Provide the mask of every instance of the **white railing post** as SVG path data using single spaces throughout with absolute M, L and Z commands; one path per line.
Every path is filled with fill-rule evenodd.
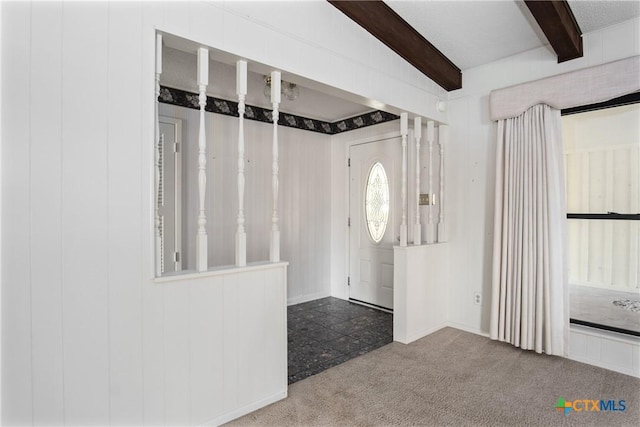
M 197 75 L 199 94 L 200 117 L 198 147 L 199 147 L 198 162 L 198 177 L 199 205 L 198 226 L 196 256 L 196 267 L 199 272 L 207 271 L 208 267 L 208 241 L 206 229 L 205 199 L 206 189 L 206 143 L 205 120 L 205 108 L 207 99 L 206 90 L 208 83 L 208 65 L 209 59 L 208 50 L 204 48 L 198 48 L 198 64 Z
M 439 218 L 437 230 L 437 242 L 446 242 L 446 229 L 444 211 L 445 172 L 445 147 L 448 143 L 449 133 L 448 125 L 439 125 L 439 135 L 438 135 L 440 150 L 440 184 L 439 207 Z
M 433 219 L 433 209 L 435 204 L 433 188 L 433 144 L 435 137 L 435 126 L 433 121 L 427 121 L 427 128 L 428 156 L 428 189 L 429 195 L 428 216 L 427 231 L 426 235 L 427 239 L 427 243 L 434 243 L 436 231 Z
M 421 233 L 420 210 L 420 150 L 421 128 L 421 117 L 414 117 L 414 135 L 416 142 L 416 178 L 415 213 L 416 214 L 414 232 L 414 245 L 420 245 L 422 240 Z
M 160 155 L 162 146 L 159 123 L 159 103 L 158 99 L 160 94 L 160 77 L 162 73 L 162 34 L 156 34 L 156 56 L 155 79 L 155 120 L 154 151 L 155 155 L 154 176 L 155 191 L 154 204 L 154 212 L 155 258 L 155 275 L 158 277 L 162 275 L 163 268 L 162 261 L 162 244 L 161 223 L 159 210 L 160 192 L 161 191 L 160 180 L 161 157 Z
M 270 251 L 270 262 L 280 262 L 280 233 L 278 224 L 279 220 L 277 210 L 279 181 L 278 183 L 279 162 L 278 143 L 278 130 L 277 132 L 279 114 L 278 110 L 281 97 L 281 74 L 278 70 L 271 73 L 271 100 L 273 108 L 272 116 L 273 124 L 272 168 L 272 180 L 273 202 L 272 223 Z
M 402 142 L 402 172 L 401 201 L 402 206 L 401 215 L 400 238 L 400 246 L 407 246 L 407 214 L 406 210 L 407 206 L 407 145 L 408 123 L 408 113 L 402 112 L 400 118 Z
M 241 60 L 236 62 L 236 91 L 238 98 L 239 131 L 238 136 L 238 177 L 237 181 L 238 187 L 238 211 L 236 241 L 236 252 L 235 260 L 238 267 L 246 266 L 246 234 L 244 226 L 245 221 L 244 212 L 244 191 L 245 187 L 244 164 L 244 155 L 245 151 L 244 144 L 244 124 L 245 102 L 245 97 L 247 93 L 247 62 Z

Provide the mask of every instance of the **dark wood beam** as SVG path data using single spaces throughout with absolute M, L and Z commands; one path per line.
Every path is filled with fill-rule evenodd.
M 381 1 L 339 1 L 327 0 L 334 6 L 386 45 L 428 77 L 448 91 L 462 88 L 462 78 L 460 69 L 387 5 Z
M 558 57 L 558 63 L 578 58 L 583 56 L 582 33 L 573 14 L 567 1 L 563 0 L 551 1 L 529 0 L 525 0 L 525 4 L 529 9 L 556 53 Z

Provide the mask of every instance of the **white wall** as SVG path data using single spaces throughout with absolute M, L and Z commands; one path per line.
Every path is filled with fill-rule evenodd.
M 288 299 L 291 304 L 330 295 L 330 266 L 329 257 L 331 192 L 330 181 L 330 136 L 281 126 L 278 131 L 279 139 L 279 222 L 281 230 L 281 259 L 289 261 L 288 278 Z M 237 154 L 238 118 L 205 112 L 205 125 L 207 137 L 207 227 L 209 251 L 209 266 L 231 265 L 235 263 L 235 234 L 237 227 L 238 200 L 237 195 Z M 268 261 L 272 206 L 271 169 L 272 124 L 245 120 L 245 227 L 247 234 L 247 262 Z M 184 268 L 195 270 L 195 256 L 198 208 L 198 185 L 197 170 L 199 111 L 160 103 L 160 115 L 183 119 L 183 238 Z
M 489 94 L 491 90 L 613 61 L 640 54 L 640 19 L 634 19 L 583 36 L 585 57 L 557 65 L 556 58 L 546 47 L 533 50 L 465 71 L 463 75 L 463 89 L 450 93 L 449 110 L 450 137 L 451 143 L 447 166 L 449 203 L 447 208 L 448 216 L 450 271 L 449 275 L 450 295 L 450 321 L 453 326 L 486 334 L 489 328 L 490 292 L 492 254 L 495 163 L 494 143 L 495 133 L 494 126 L 489 117 Z M 483 305 L 473 305 L 473 294 L 476 290 L 483 293 Z
M 189 287 L 167 287 L 172 305 L 165 307 L 164 285 L 153 283 L 153 240 L 152 225 L 155 32 L 156 28 L 357 94 L 384 104 L 444 120 L 446 116 L 435 111 L 435 101 L 445 93 L 325 1 L 302 3 L 219 3 L 215 2 L 117 3 L 2 3 L 2 366 L 2 422 L 6 424 L 186 424 L 217 415 L 213 411 L 188 419 L 184 397 L 173 392 L 174 381 L 160 361 L 184 343 L 180 328 L 170 320 L 184 321 L 180 313 L 202 316 L 202 309 L 171 311 L 189 298 Z M 183 367 L 175 365 L 170 372 L 184 379 Z M 237 392 L 229 397 L 242 401 L 248 397 Z

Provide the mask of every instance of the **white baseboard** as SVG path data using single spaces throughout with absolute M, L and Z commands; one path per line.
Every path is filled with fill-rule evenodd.
M 211 420 L 202 424 L 208 426 L 218 426 L 226 423 L 273 403 L 286 398 L 288 393 L 287 388 L 286 389 L 264 399 L 257 401 Z
M 426 329 L 422 331 L 415 333 L 410 334 L 412 335 L 407 336 L 406 341 L 400 340 L 401 339 L 396 340 L 394 336 L 394 341 L 399 342 L 403 344 L 409 344 L 420 339 L 429 335 L 447 326 L 447 325 L 443 323 L 434 327 Z
M 460 324 L 453 322 L 445 322 L 444 326 L 446 327 L 450 327 L 478 335 L 488 338 L 489 338 L 489 333 L 481 331 L 481 330 L 475 328 L 471 328 L 465 325 Z
M 330 292 L 321 292 L 313 294 L 304 295 L 290 298 L 288 298 L 287 303 L 288 306 L 307 302 L 314 300 L 323 298 L 331 296 Z
M 639 338 L 578 325 L 572 324 L 570 330 L 569 356 L 565 358 L 572 360 L 640 378 L 640 342 Z M 489 338 L 489 334 L 454 322 L 445 322 L 446 326 Z

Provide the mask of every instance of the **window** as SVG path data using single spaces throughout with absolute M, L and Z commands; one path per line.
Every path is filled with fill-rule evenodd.
M 386 229 L 389 213 L 389 189 L 387 177 L 384 168 L 380 162 L 374 163 L 369 172 L 365 192 L 365 218 L 369 234 L 373 241 L 377 243 L 381 241 Z
M 567 203 L 570 301 L 572 322 L 640 336 L 640 214 L 640 177 L 638 171 L 640 160 L 640 102 L 636 104 L 612 106 L 596 109 L 587 108 L 581 113 L 563 111 L 563 141 L 565 149 Z

